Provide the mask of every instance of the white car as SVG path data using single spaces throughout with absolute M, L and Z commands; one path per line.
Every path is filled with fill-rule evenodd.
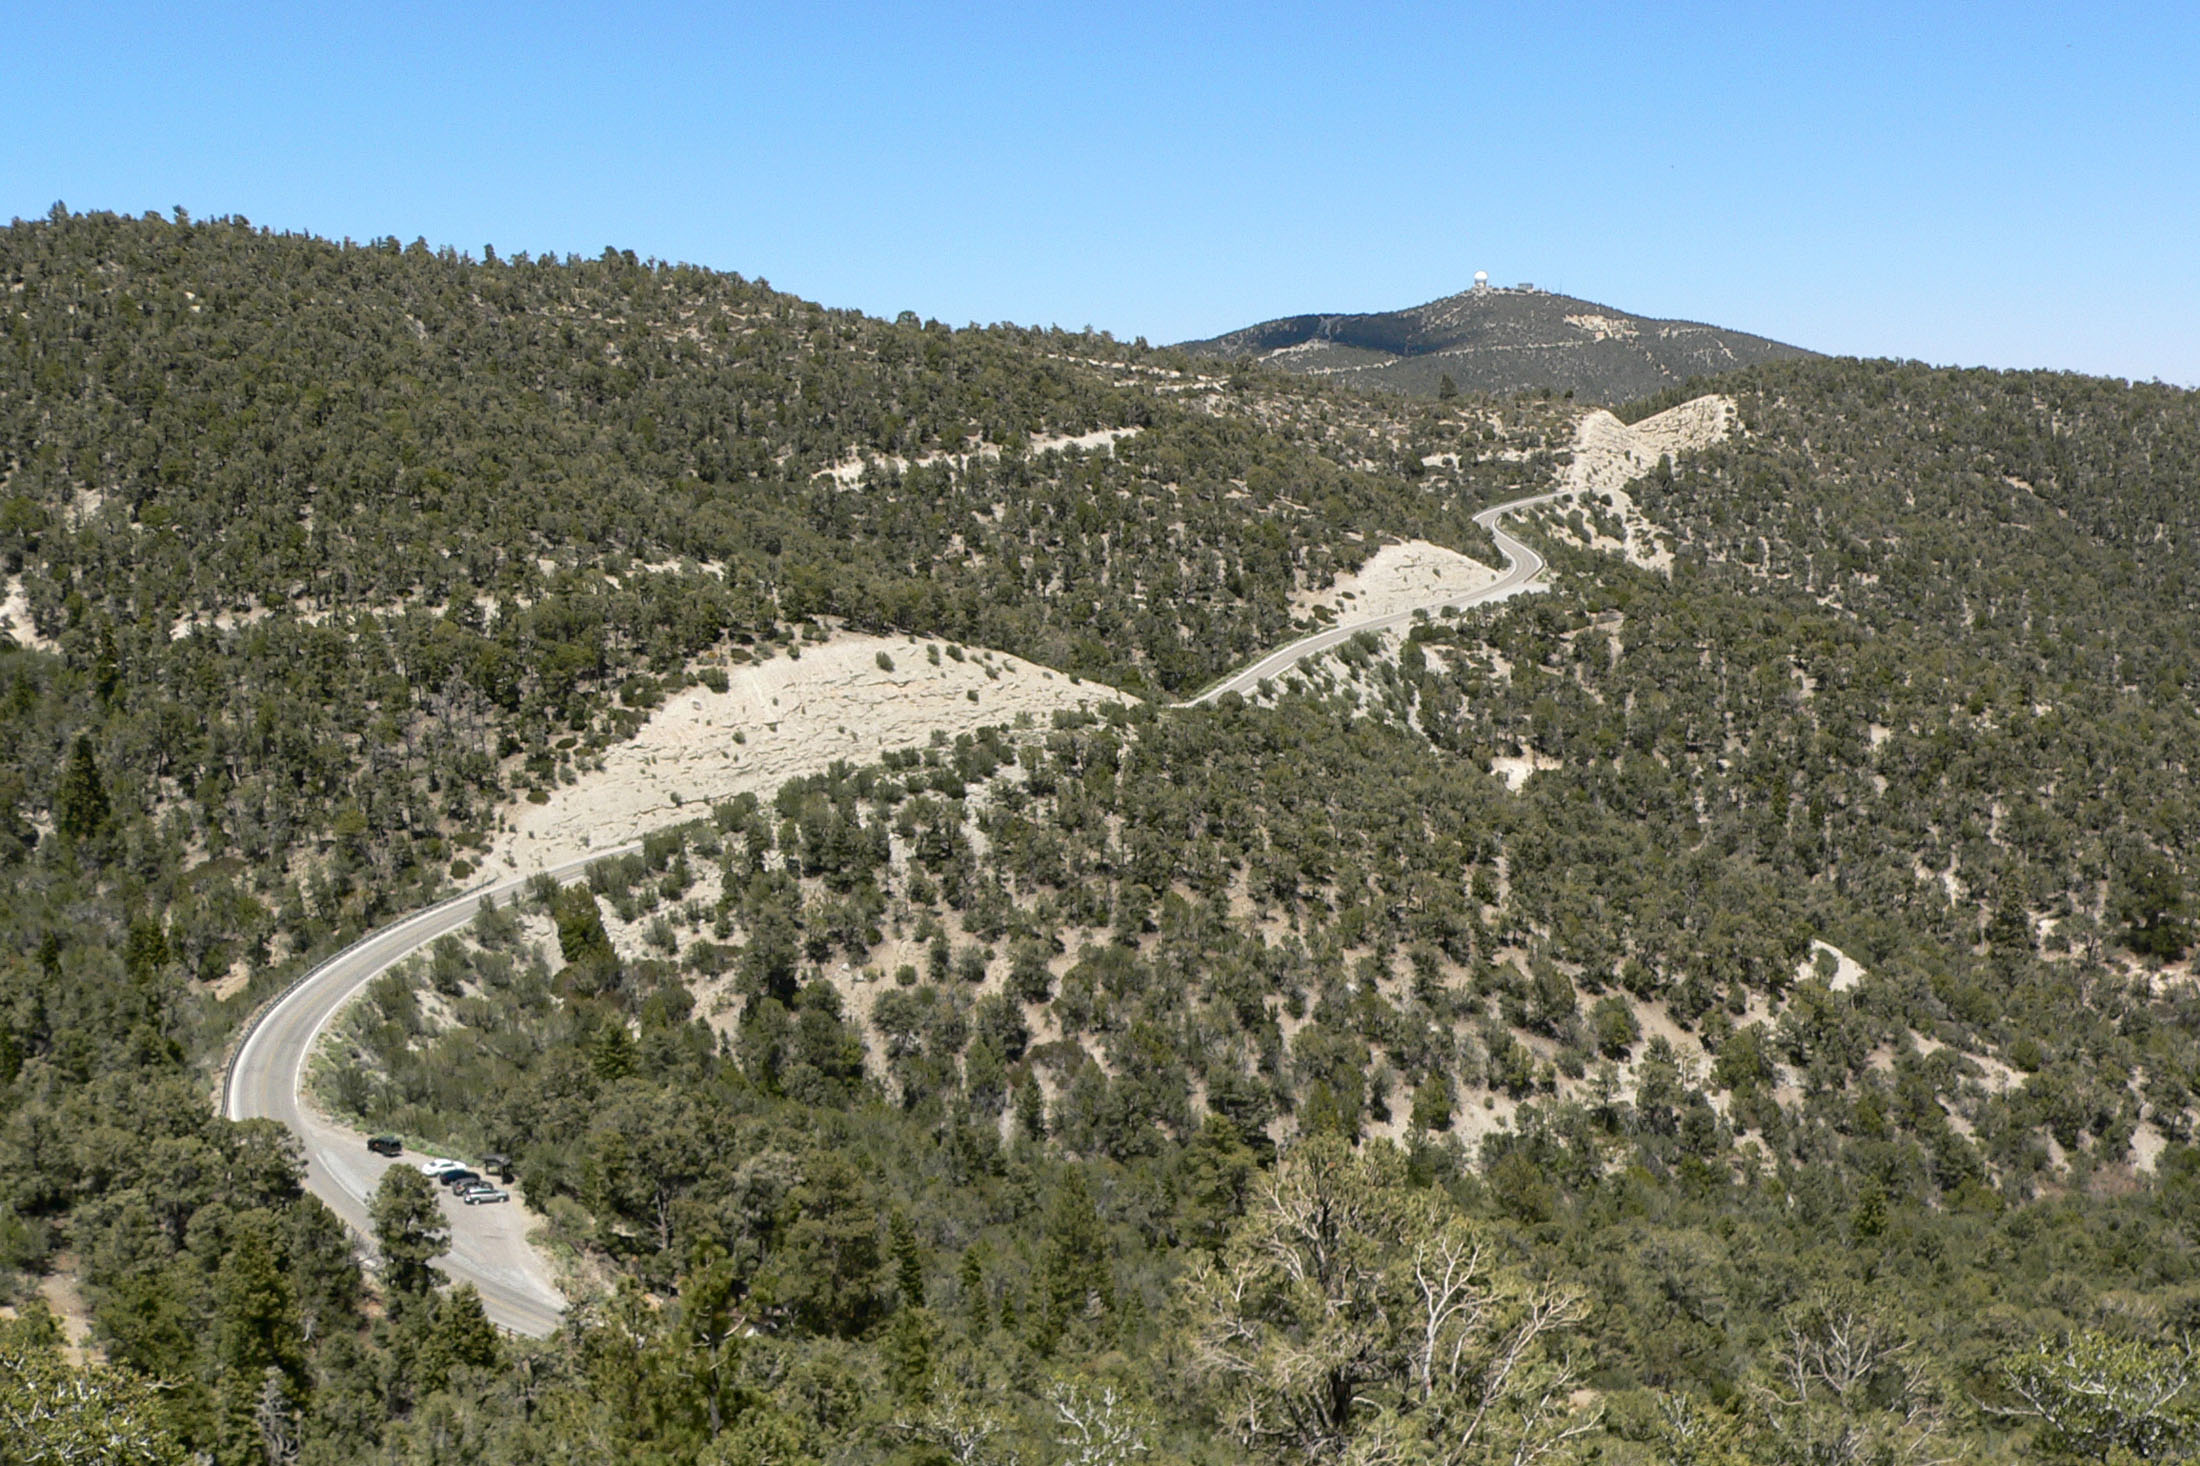
M 468 1169 L 463 1162 L 454 1159 L 438 1158 L 420 1163 L 419 1169 L 423 1174 L 432 1179 L 440 1177 L 452 1171 Z

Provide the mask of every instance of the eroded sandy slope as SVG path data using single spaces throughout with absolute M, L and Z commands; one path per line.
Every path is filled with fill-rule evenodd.
M 1561 485 L 1570 492 L 1585 493 L 1605 501 L 1624 526 L 1624 537 L 1592 536 L 1593 546 L 1616 551 L 1635 563 L 1663 570 L 1671 564 L 1672 552 L 1626 491 L 1626 485 L 1655 468 L 1659 458 L 1709 446 L 1727 436 L 1738 417 L 1731 398 L 1707 394 L 1629 426 L 1602 408 L 1588 413 L 1577 426 L 1572 459 L 1564 473 Z
M 1325 606 L 1342 621 L 1355 621 L 1388 615 L 1478 591 L 1500 579 L 1502 572 L 1459 553 L 1421 540 L 1384 545 L 1355 572 L 1338 575 L 1331 587 L 1318 591 L 1301 591 L 1291 596 L 1292 609 L 1300 615 Z
M 964 649 L 958 661 L 943 641 L 847 634 L 764 663 L 731 670 L 725 694 L 692 687 L 667 700 L 635 738 L 604 751 L 601 768 L 553 790 L 546 805 L 510 805 L 484 868 L 487 875 L 522 873 L 637 840 L 644 832 L 705 813 L 710 804 L 746 792 L 769 796 L 786 779 L 821 772 L 837 760 L 866 763 L 888 750 L 926 743 L 936 729 L 951 736 L 987 725 L 1011 724 L 1025 712 L 1043 719 L 1058 709 L 1122 700 L 1122 693 L 1002 654 Z

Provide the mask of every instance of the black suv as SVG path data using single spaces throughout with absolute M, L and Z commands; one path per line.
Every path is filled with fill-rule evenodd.
M 391 1157 L 397 1156 L 402 1152 L 403 1146 L 401 1139 L 397 1136 L 384 1134 L 371 1137 L 367 1142 L 368 1149 L 375 1153 Z

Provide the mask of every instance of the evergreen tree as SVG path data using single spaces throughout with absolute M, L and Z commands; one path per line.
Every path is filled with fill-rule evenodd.
M 598 1079 L 607 1084 L 623 1079 L 634 1072 L 636 1063 L 634 1042 L 623 1018 L 615 1013 L 601 1023 L 589 1044 L 588 1057 L 590 1067 Z
M 906 1213 L 897 1207 L 891 1212 L 889 1220 L 889 1247 L 895 1273 L 897 1305 L 904 1308 L 922 1307 L 925 1302 L 924 1272 L 920 1247 L 915 1230 Z
M 879 1314 L 880 1251 L 876 1216 L 855 1168 L 835 1152 L 817 1151 L 806 1158 L 804 1179 L 788 1193 L 780 1245 L 756 1279 L 754 1295 L 759 1305 L 784 1312 L 797 1325 L 812 1332 L 854 1336 L 868 1328 Z
M 610 988 L 619 981 L 620 963 L 603 921 L 596 895 L 582 884 L 564 888 L 557 897 L 554 909 L 560 952 L 567 964 L 566 979 L 579 992 L 590 995 Z
M 1049 1131 L 1045 1100 L 1036 1074 L 1027 1067 L 1015 1090 L 1015 1121 L 1016 1133 L 1027 1141 L 1044 1141 Z
M 932 1326 L 929 1310 L 917 1306 L 898 1309 L 888 1326 L 882 1348 L 886 1378 L 895 1398 L 905 1403 L 921 1404 L 931 1400 L 934 1368 Z
M 269 1220 L 263 1212 L 242 1217 L 231 1238 L 215 1279 L 217 1352 L 225 1375 L 256 1390 L 262 1372 L 271 1365 L 294 1375 L 303 1363 L 301 1327 L 295 1294 L 266 1232 Z
M 495 1369 L 501 1356 L 501 1345 L 496 1330 L 488 1320 L 479 1294 L 473 1284 L 467 1281 L 438 1299 L 416 1363 L 422 1392 L 431 1393 L 447 1387 L 455 1370 L 466 1368 L 484 1370 Z
M 974 1340 L 982 1339 L 992 1328 L 993 1314 L 987 1292 L 984 1258 L 977 1243 L 965 1249 L 958 1263 L 957 1282 L 965 1332 Z
M 1414 1128 L 1424 1133 L 1445 1131 L 1451 1127 L 1456 1101 L 1450 1074 L 1442 1069 L 1432 1069 L 1416 1087 L 1412 1103 L 1411 1118 Z
M 2115 916 L 2124 924 L 2127 944 L 2136 952 L 2171 962 L 2181 958 L 2191 944 L 2187 896 L 2182 879 L 2173 865 L 2157 851 L 2140 849 L 2127 859 L 2120 870 L 2115 903 Z
M 221 1417 L 218 1430 L 229 1454 L 241 1459 L 270 1434 L 287 1437 L 291 1433 L 304 1369 L 304 1343 L 295 1295 L 266 1233 L 269 1220 L 263 1212 L 241 1217 L 216 1276 L 215 1330 Z
M 1072 1324 L 1092 1314 L 1104 1318 L 1114 1307 L 1113 1273 L 1108 1236 L 1094 1204 L 1081 1169 L 1066 1169 L 1050 1203 L 1041 1243 L 1032 1313 L 1033 1345 L 1042 1355 L 1053 1353 Z
M 689 1386 L 701 1403 L 703 1422 L 710 1438 L 719 1438 L 739 1407 L 737 1379 L 743 1354 L 744 1321 L 739 1305 L 741 1279 L 733 1264 L 714 1246 L 704 1249 L 702 1265 L 691 1270 L 680 1282 L 678 1342 L 681 1352 L 674 1371 Z
M 411 1165 L 400 1163 L 386 1169 L 370 1206 L 376 1243 L 383 1264 L 382 1275 L 393 1305 L 427 1295 L 438 1279 L 432 1260 L 448 1251 L 449 1233 L 440 1211 L 433 1183 Z
M 89 734 L 80 734 L 75 741 L 55 791 L 54 808 L 56 831 L 66 840 L 76 842 L 90 840 L 104 829 L 110 818 L 110 805 Z

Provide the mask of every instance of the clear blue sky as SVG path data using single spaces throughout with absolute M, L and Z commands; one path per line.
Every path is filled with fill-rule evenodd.
M 2200 382 L 2200 8 L 2192 5 L 1497 5 L 1155 4 L 1055 5 L 617 4 L 89 5 L 17 0 L 0 63 L 12 120 L 0 136 L 0 217 L 70 207 L 224 214 L 329 235 L 594 254 L 607 244 L 747 273 L 831 305 L 968 320 L 1092 325 L 1162 343 L 1289 313 L 1406 306 L 1463 288 L 1478 268 L 1644 313 L 1707 320 L 1828 350 Z

